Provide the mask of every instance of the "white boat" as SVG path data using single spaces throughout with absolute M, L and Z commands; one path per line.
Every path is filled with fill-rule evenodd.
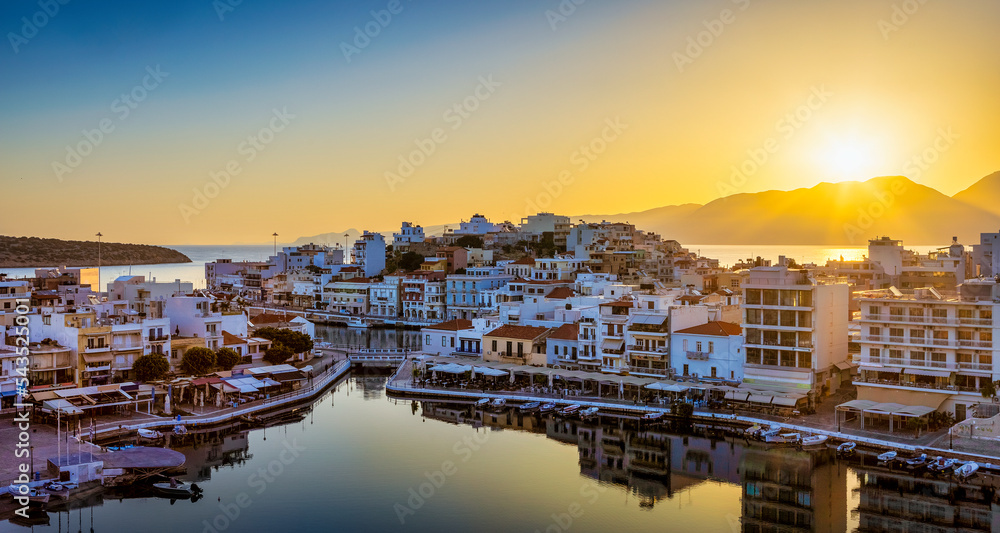
M 744 434 L 749 437 L 757 437 L 760 433 L 764 431 L 763 425 L 758 424 L 754 424 L 753 426 L 749 427 L 744 430 Z
M 553 403 L 544 403 L 540 405 L 539 410 L 541 413 L 545 413 L 553 411 L 556 407 L 557 406 Z
M 45 504 L 49 502 L 50 498 L 50 494 L 46 492 L 41 492 L 34 488 L 31 488 L 27 496 L 29 500 L 29 504 Z
M 824 446 L 827 440 L 828 440 L 828 436 L 824 435 L 809 435 L 801 439 L 801 445 L 805 448 L 812 447 L 812 448 Z
M 884 463 L 889 463 L 895 460 L 898 456 L 898 452 L 894 451 L 887 451 L 877 456 L 878 461 Z
M 661 419 L 665 414 L 661 412 L 649 412 L 651 413 L 646 413 L 640 418 L 644 421 L 655 421 Z
M 490 402 L 490 398 L 482 398 L 478 400 L 473 404 L 477 407 L 483 407 L 487 406 Z
M 153 486 L 160 495 L 173 498 L 187 498 L 192 496 L 201 492 L 201 489 L 195 484 L 189 484 L 184 482 L 180 482 L 172 479 L 170 482 L 154 483 Z
M 541 404 L 537 401 L 532 401 L 521 405 L 519 408 L 521 412 L 529 412 L 535 410 L 539 408 Z
M 769 435 L 765 438 L 765 442 L 776 444 L 795 444 L 800 442 L 800 433 L 778 433 Z
M 559 414 L 564 415 L 571 415 L 576 413 L 580 410 L 581 406 L 578 404 L 569 404 L 559 410 Z
M 182 424 L 174 425 L 173 432 L 176 435 L 182 435 L 187 433 L 187 431 L 186 427 Z
M 164 436 L 159 431 L 148 429 L 143 428 L 139 428 L 137 431 L 139 436 L 142 438 L 154 440 L 162 438 Z
M 956 477 L 962 479 L 966 479 L 974 475 L 979 468 L 979 465 L 975 462 L 970 461 L 956 468 L 954 473 Z
M 498 398 L 493 400 L 488 404 L 492 407 L 495 408 L 502 408 L 506 406 L 506 400 L 502 398 Z
M 590 417 L 596 416 L 599 410 L 597 407 L 589 407 L 584 409 L 579 412 L 580 416 L 585 418 Z
M 850 441 L 839 444 L 837 448 L 837 453 L 841 455 L 849 455 L 854 453 L 857 446 L 856 442 Z
M 775 427 L 766 430 L 762 429 L 755 435 L 762 440 L 766 441 L 770 438 L 774 437 L 780 434 L 783 429 L 779 427 Z
M 934 473 L 942 473 L 950 470 L 955 466 L 956 459 L 952 458 L 943 458 L 942 456 L 938 456 L 927 465 L 927 471 Z
M 359 317 L 351 317 L 347 319 L 347 328 L 367 328 L 371 327 L 369 323 L 363 318 Z

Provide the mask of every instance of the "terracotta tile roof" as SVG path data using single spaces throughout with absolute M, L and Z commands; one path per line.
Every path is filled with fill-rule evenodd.
M 223 346 L 239 345 L 246 344 L 247 340 L 223 330 L 222 332 L 223 338 Z
M 467 319 L 455 319 L 424 327 L 424 329 L 447 331 L 454 331 L 470 329 L 472 328 L 472 321 Z
M 529 256 L 525 256 L 509 264 L 520 265 L 535 265 L 535 260 Z
M 557 287 L 544 296 L 548 299 L 567 299 L 572 297 L 576 294 L 573 289 L 566 287 Z
M 262 324 L 278 323 L 282 323 L 287 322 L 288 319 L 284 316 L 271 313 L 262 313 L 250 319 L 250 320 L 255 326 L 259 326 Z
M 680 330 L 674 333 L 683 334 L 706 335 L 721 336 L 737 336 L 742 334 L 742 329 L 739 325 L 726 322 L 714 321 L 708 323 Z
M 633 303 L 629 301 L 617 300 L 617 301 L 602 303 L 599 305 L 602 307 L 624 307 L 629 308 L 633 307 Z
M 578 340 L 579 325 L 574 323 L 572 324 L 564 324 L 554 330 L 552 334 L 548 337 L 549 339 L 564 340 Z
M 703 296 L 690 295 L 684 295 L 677 299 L 683 302 L 697 303 L 706 297 Z
M 344 280 L 341 280 L 335 283 L 369 283 L 372 281 L 368 278 L 362 277 L 356 277 L 348 279 Z
M 543 335 L 549 331 L 548 328 L 540 327 L 512 325 L 504 325 L 486 334 L 486 336 L 512 338 L 526 340 L 533 340 Z

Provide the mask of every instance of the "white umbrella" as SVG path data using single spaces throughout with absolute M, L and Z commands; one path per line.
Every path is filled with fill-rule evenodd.
M 555 385 L 553 384 L 554 380 L 554 375 L 550 373 L 549 375 L 548 373 L 548 384 L 549 388 L 551 388 Z
M 470 382 L 471 381 L 475 380 L 476 374 L 475 368 L 473 365 L 471 368 L 470 378 Z
M 512 368 L 510 371 L 510 383 L 512 383 L 513 384 L 515 380 L 514 370 Z
M 623 381 L 620 381 L 619 384 L 620 385 L 619 388 L 620 398 L 623 397 L 624 393 L 624 388 Z

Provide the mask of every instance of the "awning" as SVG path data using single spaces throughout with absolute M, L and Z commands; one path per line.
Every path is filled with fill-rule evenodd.
M 778 396 L 774 396 L 772 401 L 773 405 L 783 406 L 790 407 L 794 407 L 798 402 L 802 398 Z
M 658 382 L 645 385 L 645 389 L 656 390 L 678 393 L 687 391 L 689 388 L 688 386 L 677 384 L 671 384 Z
M 101 365 L 103 366 L 89 367 L 84 367 L 83 371 L 86 372 L 96 372 L 110 370 L 111 366 L 109 365 Z
M 667 315 L 637 315 L 633 317 L 631 324 L 643 324 L 661 326 L 667 319 Z
M 4 391 L 0 392 L 0 397 L 7 397 L 14 396 L 18 395 L 16 390 L 11 390 L 13 391 Z
M 848 361 L 843 361 L 835 364 L 835 367 L 842 371 L 845 371 L 849 370 L 854 367 L 854 365 Z
M 774 398 L 774 395 L 764 394 L 750 394 L 750 395 L 747 401 L 754 403 L 771 404 Z
M 507 376 L 508 372 L 492 368 L 486 367 L 475 367 L 475 373 L 478 375 L 498 377 L 499 376 Z
M 862 411 L 870 408 L 878 404 L 876 402 L 866 400 L 853 400 L 837 405 L 836 408 L 841 409 L 846 409 Z
M 945 378 L 950 377 L 951 373 L 947 371 L 935 370 L 920 368 L 907 368 L 904 372 L 911 375 L 918 375 L 932 377 L 938 377 Z
M 51 411 L 69 415 L 82 414 L 83 410 L 64 399 L 55 399 L 51 400 L 43 401 L 42 407 Z
M 621 350 L 624 343 L 624 339 L 619 340 L 611 339 L 605 339 L 601 345 L 602 350 Z
M 85 362 L 89 363 L 110 362 L 112 359 L 112 355 L 109 351 L 104 353 L 96 354 L 90 354 L 84 353 L 82 356 Z

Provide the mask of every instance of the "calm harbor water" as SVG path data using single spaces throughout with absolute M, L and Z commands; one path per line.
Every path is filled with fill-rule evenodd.
M 832 453 L 769 448 L 739 438 L 710 436 L 701 431 L 667 427 L 645 428 L 634 422 L 606 418 L 594 424 L 547 415 L 490 414 L 465 405 L 394 400 L 385 395 L 385 377 L 357 375 L 337 386 L 299 415 L 304 418 L 281 426 L 204 435 L 197 444 L 178 447 L 187 456 L 188 480 L 197 482 L 205 491 L 201 501 L 175 501 L 129 493 L 96 495 L 83 506 L 48 514 L 48 525 L 35 525 L 32 531 L 193 531 L 341 531 L 360 532 L 521 531 L 525 532 L 688 531 L 710 532 L 769 531 L 768 523 L 788 524 L 788 531 L 906 531 L 918 526 L 943 525 L 942 532 L 963 524 L 963 531 L 995 531 L 1000 519 L 992 494 L 980 489 L 836 459 Z M 4 521 L 1 531 L 25 531 L 22 527 Z

